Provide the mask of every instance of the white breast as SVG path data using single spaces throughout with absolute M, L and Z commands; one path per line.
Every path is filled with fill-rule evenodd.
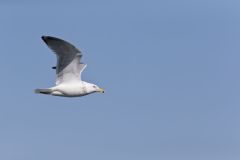
M 53 90 L 53 95 L 60 96 L 65 96 L 69 97 L 82 96 L 88 94 L 86 89 L 86 85 L 85 87 L 84 83 L 80 82 L 76 82 L 72 83 L 67 83 L 65 84 L 63 83 L 59 85 L 52 88 Z

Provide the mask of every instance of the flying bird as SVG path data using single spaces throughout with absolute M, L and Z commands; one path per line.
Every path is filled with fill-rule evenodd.
M 57 65 L 51 68 L 56 69 L 57 80 L 56 78 L 56 85 L 53 87 L 45 89 L 37 89 L 36 88 L 35 93 L 51 95 L 55 96 L 72 97 L 78 97 L 87 95 L 93 93 L 97 92 L 104 93 L 104 90 L 99 87 L 95 84 L 89 83 L 81 80 L 81 74 L 86 67 L 87 65 L 83 63 L 80 62 L 82 55 L 81 51 L 75 47 L 75 46 L 64 40 L 55 37 L 47 36 L 41 36 L 42 39 L 52 51 L 56 54 L 57 58 Z

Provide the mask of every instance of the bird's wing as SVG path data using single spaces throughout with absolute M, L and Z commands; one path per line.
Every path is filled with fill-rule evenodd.
M 78 80 L 81 80 L 81 72 L 85 69 L 86 65 L 87 64 L 80 63 L 80 60 L 82 56 L 81 52 L 74 46 L 68 42 L 65 41 L 61 39 L 49 36 L 42 36 L 43 41 L 47 44 L 50 49 L 56 54 L 57 58 L 57 62 L 56 71 L 57 77 L 56 84 L 60 84 L 60 83 Z

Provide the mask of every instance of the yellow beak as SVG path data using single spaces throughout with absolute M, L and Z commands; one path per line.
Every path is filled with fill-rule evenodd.
M 104 93 L 104 90 L 100 88 L 99 87 L 98 92 L 103 93 Z

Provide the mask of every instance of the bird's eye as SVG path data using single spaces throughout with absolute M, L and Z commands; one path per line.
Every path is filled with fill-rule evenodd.
M 93 88 L 96 88 L 96 86 L 93 86 Z

